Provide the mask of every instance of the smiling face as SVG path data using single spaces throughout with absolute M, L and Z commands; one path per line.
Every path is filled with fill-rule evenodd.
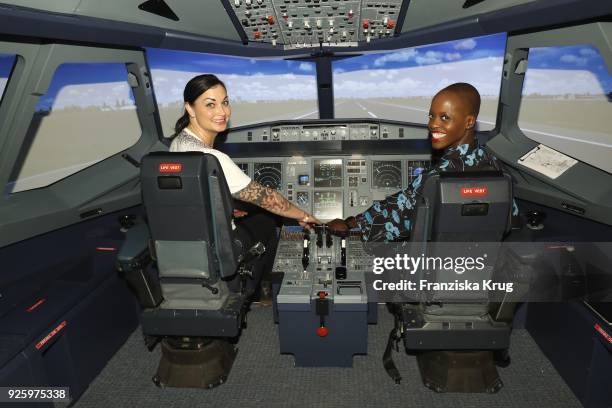
M 432 136 L 431 142 L 434 149 L 445 149 L 449 147 L 456 147 L 465 143 L 471 144 L 474 139 L 474 127 L 476 120 L 476 116 L 469 112 L 473 112 L 468 102 L 464 101 L 457 93 L 449 91 L 442 91 L 433 98 L 430 109 L 429 114 L 428 128 Z
M 217 85 L 210 88 L 196 99 L 193 104 L 185 103 L 185 108 L 190 116 L 190 127 L 199 137 L 212 138 L 212 143 L 217 134 L 226 130 L 231 114 L 231 109 L 226 90 L 222 85 Z

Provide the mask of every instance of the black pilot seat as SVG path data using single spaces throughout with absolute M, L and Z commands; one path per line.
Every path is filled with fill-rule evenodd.
M 424 385 L 438 392 L 497 392 L 503 385 L 494 364 L 502 366 L 509 363 L 508 350 L 515 304 L 512 300 L 516 294 L 494 294 L 485 288 L 464 291 L 442 290 L 435 287 L 418 293 L 418 301 L 388 303 L 388 307 L 395 316 L 396 324 L 391 333 L 383 361 L 389 375 L 398 383 L 401 378 L 391 358 L 392 343 L 403 339 L 406 352 L 416 354 Z M 472 254 L 476 256 L 488 253 L 487 265 L 475 275 L 468 271 L 463 274 L 436 269 L 420 271 L 416 281 L 439 283 L 468 280 L 498 280 L 495 264 L 503 252 L 501 241 L 511 228 L 513 195 L 511 177 L 500 171 L 473 171 L 469 172 L 445 172 L 427 178 L 416 208 L 416 216 L 411 238 L 412 249 L 431 257 L 460 257 Z
M 248 258 L 262 253 L 265 248 L 259 243 L 246 251 L 241 242 L 234 237 L 232 221 L 233 202 L 221 167 L 215 156 L 198 152 L 175 153 L 153 152 L 143 158 L 141 168 L 142 195 L 150 234 L 148 245 L 151 257 L 156 260 L 159 280 L 141 277 L 136 285 L 138 296 L 144 309 L 141 320 L 143 333 L 150 349 L 161 340 L 162 356 L 154 382 L 159 386 L 211 388 L 225 382 L 237 353 L 234 343 L 241 330 L 247 305 L 247 296 L 241 292 L 231 292 L 225 279 L 239 273 L 245 277 L 248 273 Z M 129 266 L 135 263 L 125 249 L 133 247 L 126 243 L 119 257 L 119 262 Z M 133 236 L 147 236 L 145 224 L 130 229 Z

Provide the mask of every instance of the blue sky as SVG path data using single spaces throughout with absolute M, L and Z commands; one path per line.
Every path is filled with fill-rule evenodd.
M 198 71 L 204 73 L 208 72 L 223 75 L 235 74 L 238 75 L 255 75 L 260 73 L 264 73 L 270 75 L 291 73 L 297 75 L 316 75 L 315 70 L 315 65 L 313 62 L 284 60 L 258 60 L 247 58 L 233 57 L 211 54 L 169 50 L 152 48 L 147 48 L 147 56 L 151 69 L 161 69 L 185 71 Z
M 14 63 L 15 57 L 11 55 L 1 54 L 0 55 L 0 78 L 7 78 L 10 73 L 11 70 Z
M 118 82 L 127 83 L 127 70 L 124 64 L 114 63 L 89 63 L 87 64 L 64 64 L 59 66 L 46 94 L 40 98 L 36 110 L 46 110 L 50 109 L 59 92 L 67 85 L 76 85 L 99 84 L 114 83 Z M 112 105 L 117 98 L 108 98 L 107 104 Z M 74 104 L 80 106 L 87 105 L 86 101 L 79 103 Z M 129 97 L 133 102 L 133 97 L 130 91 Z M 78 95 L 86 98 L 88 96 Z M 90 103 L 89 105 L 98 105 Z
M 490 58 L 501 60 L 503 54 L 507 35 L 502 34 L 465 39 L 414 48 L 403 49 L 390 52 L 363 55 L 334 62 L 334 73 L 338 74 L 366 70 L 371 71 L 400 69 Z M 315 63 L 301 61 L 263 60 L 199 53 L 148 48 L 146 52 L 152 69 L 157 70 L 192 72 L 211 72 L 223 75 L 238 75 L 243 77 L 267 75 L 292 74 L 303 78 L 315 78 Z M 605 92 L 612 92 L 612 77 L 608 72 L 604 62 L 596 48 L 588 45 L 531 49 L 529 57 L 529 68 L 541 70 L 578 70 L 591 72 Z M 67 85 L 90 84 L 93 78 L 97 84 L 126 81 L 126 68 L 121 64 L 65 64 L 59 68 L 46 95 L 41 98 L 39 108 L 47 109 L 62 88 Z M 7 78 L 14 62 L 14 56 L 4 54 L 0 54 L 0 81 Z M 82 96 L 79 101 L 75 96 L 75 100 L 81 106 L 87 105 L 87 99 Z
M 344 59 L 334 62 L 334 72 L 348 72 L 366 69 L 382 69 L 405 68 L 436 64 L 455 61 L 476 59 L 488 57 L 502 57 L 505 49 L 506 35 L 504 33 L 483 37 L 471 38 L 419 47 L 408 48 L 390 52 L 364 55 L 357 57 Z
M 551 69 L 574 70 L 587 70 L 593 73 L 597 78 L 605 92 L 612 92 L 612 76 L 609 74 L 604 61 L 597 48 L 589 45 L 576 45 L 574 46 L 537 48 L 530 49 L 528 67 L 530 69 Z

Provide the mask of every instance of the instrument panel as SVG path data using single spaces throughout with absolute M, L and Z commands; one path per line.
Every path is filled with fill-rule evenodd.
M 374 200 L 379 200 L 408 186 L 415 178 L 429 167 L 431 159 L 429 155 L 353 155 L 349 156 L 334 156 L 246 158 L 234 159 L 239 167 L 254 180 L 262 184 L 278 190 L 295 205 L 311 213 L 323 221 L 355 215 L 367 209 Z
M 312 124 L 287 124 L 255 126 L 244 129 L 231 129 L 227 136 L 226 143 L 234 143 L 241 144 L 245 143 L 278 142 L 307 142 L 361 140 L 414 140 L 426 138 L 428 132 L 421 127 L 411 126 L 385 122 L 360 122 L 356 123 Z

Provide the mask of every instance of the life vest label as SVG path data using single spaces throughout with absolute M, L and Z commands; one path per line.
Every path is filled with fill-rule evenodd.
M 162 173 L 177 173 L 182 171 L 182 164 L 180 163 L 163 163 L 159 164 L 159 172 Z

